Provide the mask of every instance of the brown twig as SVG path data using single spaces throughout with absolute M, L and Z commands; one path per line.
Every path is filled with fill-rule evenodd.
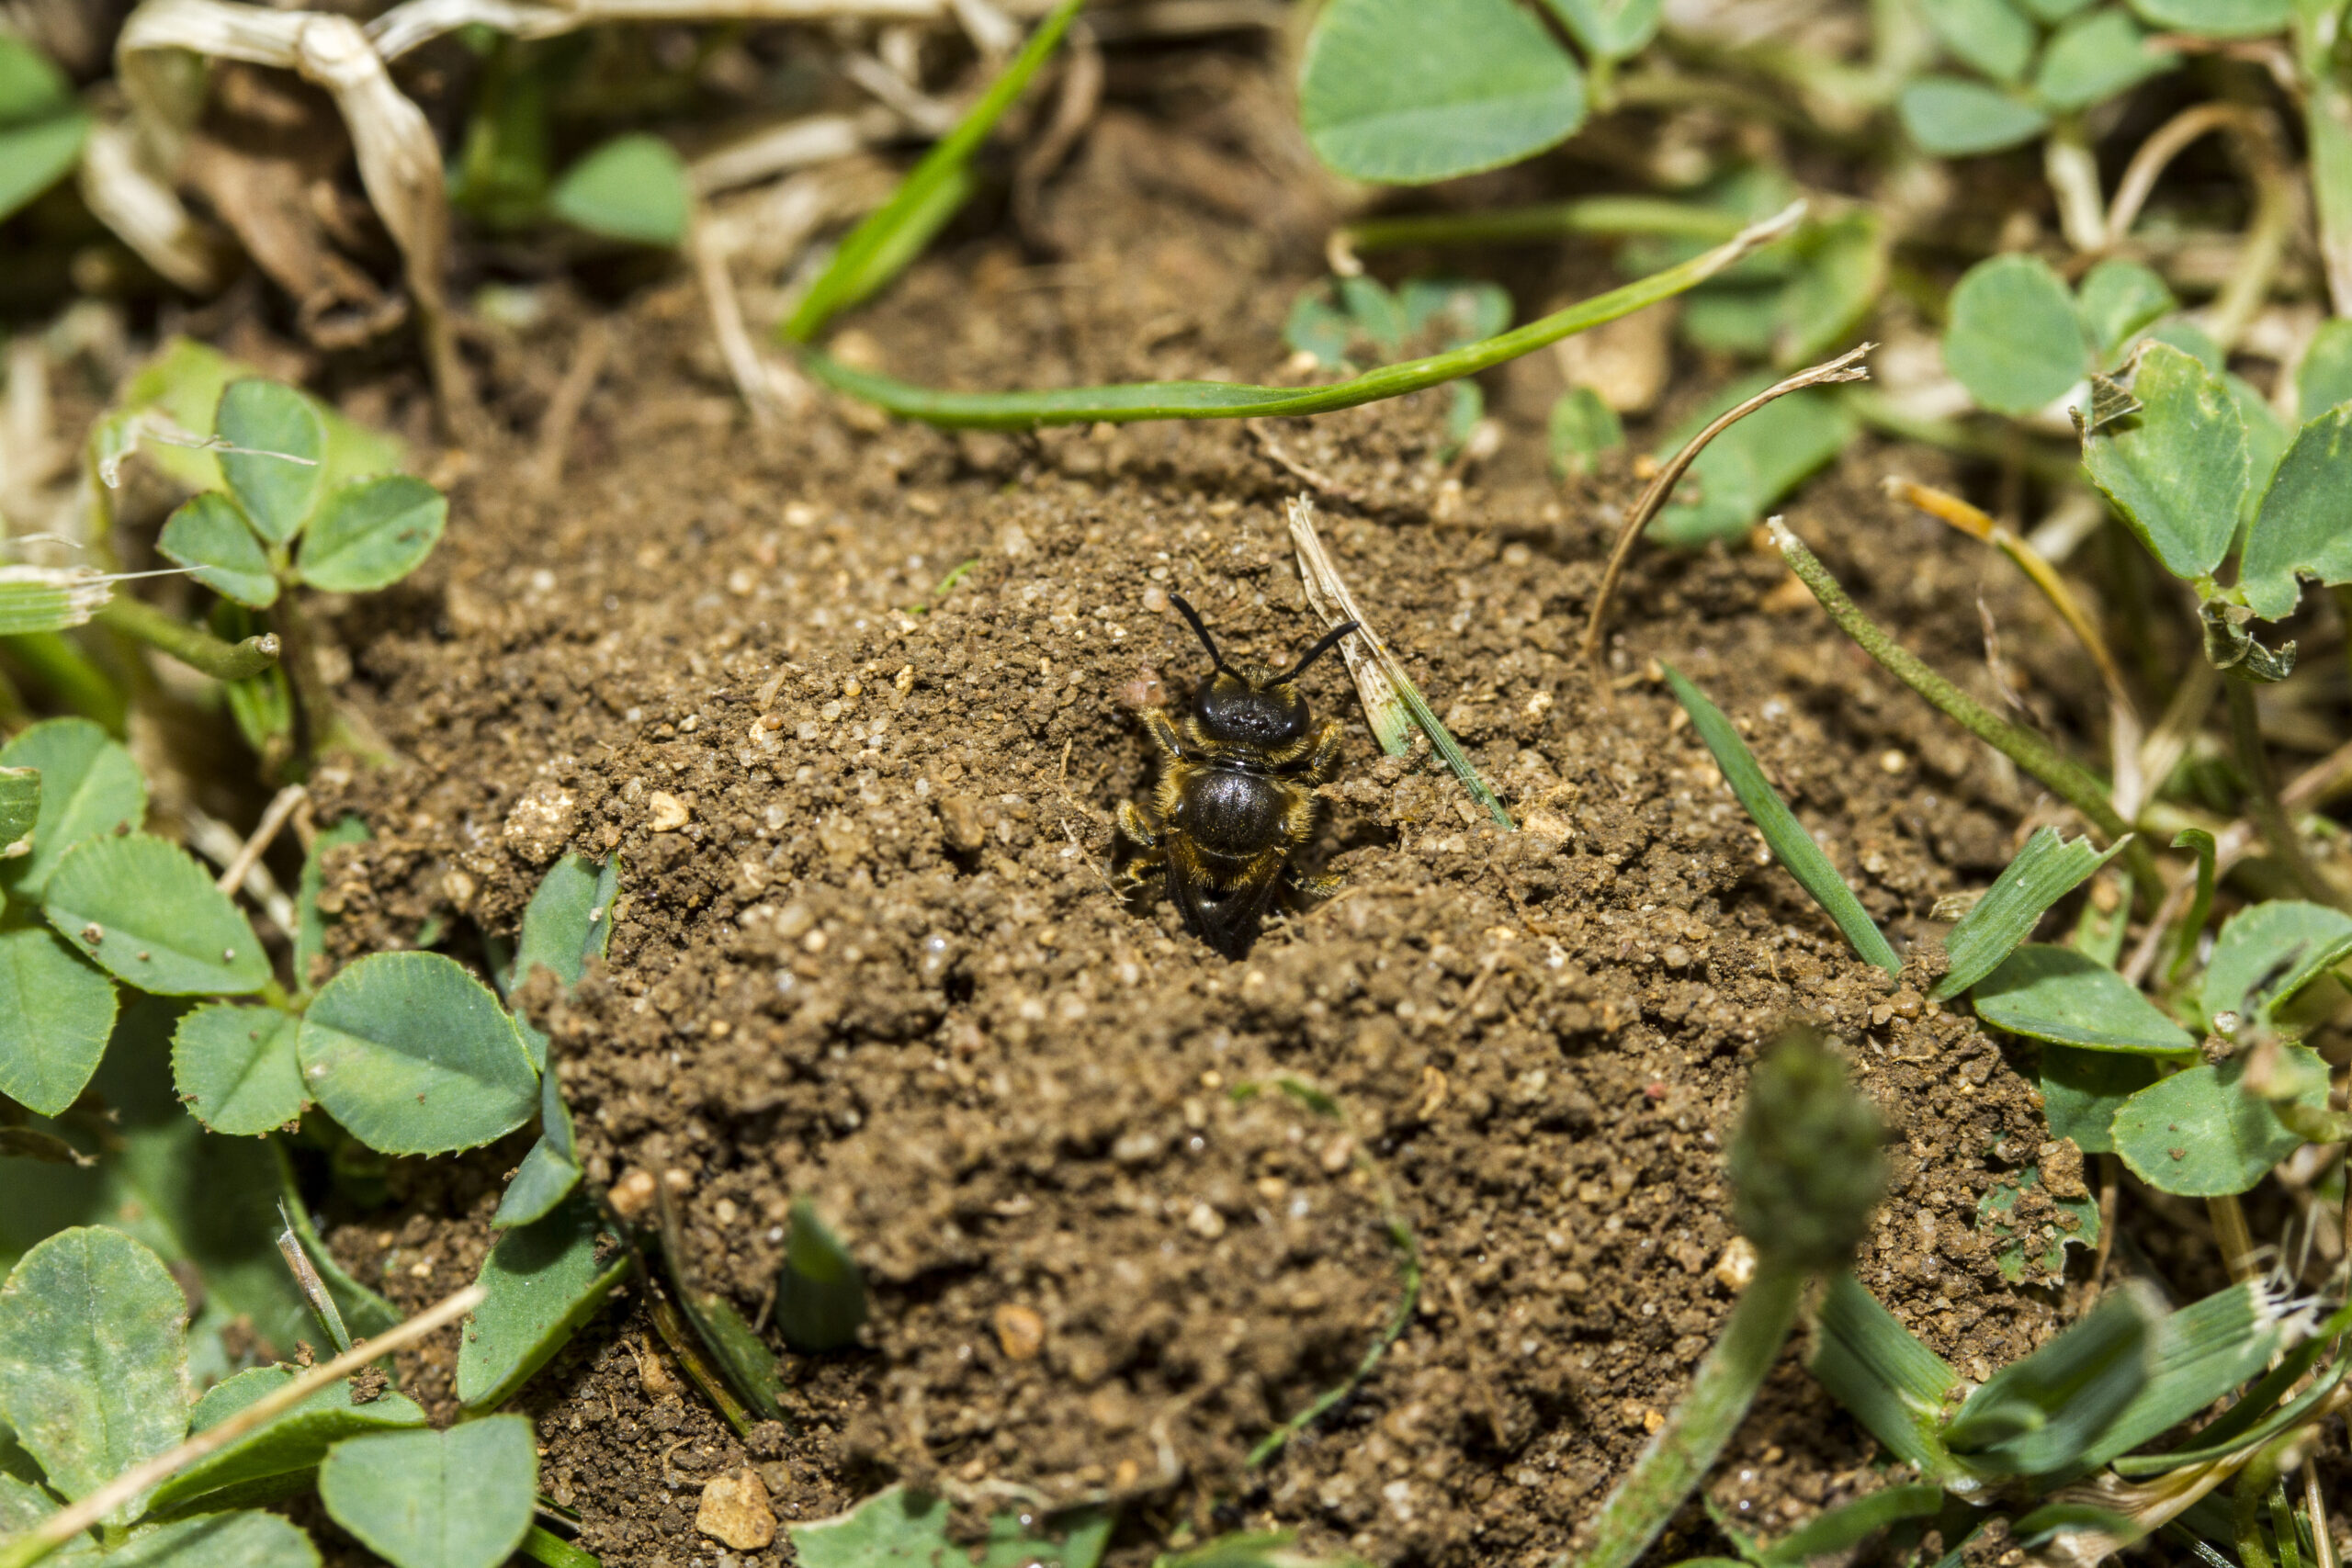
M 1325 474 L 1291 455 L 1260 419 L 1243 421 L 1245 428 L 1263 456 L 1295 478 L 1328 498 L 1367 511 L 1373 508 L 1363 492 Z
M 233 894 L 244 882 L 299 804 L 308 796 L 303 785 L 290 784 L 278 791 L 266 809 L 262 818 L 233 858 L 216 879 L 216 885 L 222 893 Z
M 1600 641 L 1610 604 L 1641 532 L 1662 507 L 1692 462 L 1713 438 L 1741 419 L 1784 395 L 1811 387 L 1867 379 L 1868 368 L 1855 363 L 1877 345 L 1866 342 L 1848 353 L 1785 378 L 1725 412 L 1700 432 L 1662 468 L 1620 527 L 1589 613 L 1580 649 L 1581 657 L 1598 681 L 1605 675 L 1600 663 Z
M 2106 244 L 2110 249 L 2122 243 L 2163 171 L 2188 145 L 2212 130 L 2233 126 L 2247 135 L 2259 134 L 2259 124 L 2251 109 L 2237 104 L 2209 102 L 2180 111 L 2154 132 L 2133 152 L 2107 212 Z
M 602 375 L 609 354 L 611 332 L 602 317 L 592 317 L 581 332 L 572 357 L 540 422 L 530 466 L 531 481 L 537 489 L 552 489 L 560 479 L 574 431 L 586 401 Z
M 760 354 L 745 323 L 729 269 L 730 243 L 718 228 L 698 215 L 688 230 L 687 251 L 711 320 L 713 335 L 731 378 L 756 423 L 768 427 L 779 423 L 785 412 L 807 399 L 806 381 Z

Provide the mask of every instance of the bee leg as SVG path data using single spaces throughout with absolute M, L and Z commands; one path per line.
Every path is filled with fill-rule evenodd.
M 1159 835 L 1148 817 L 1132 802 L 1121 801 L 1117 807 L 1115 839 L 1134 847 L 1132 853 L 1126 855 L 1113 875 L 1114 888 L 1120 897 L 1132 902 L 1147 901 L 1157 894 L 1165 881 L 1166 852 Z
M 1183 755 L 1181 743 L 1172 721 L 1164 708 L 1153 707 L 1141 716 L 1146 731 L 1165 761 L 1171 762 L 1181 760 Z
M 1311 788 L 1329 783 L 1336 775 L 1343 743 L 1343 728 L 1337 719 L 1327 719 L 1317 728 L 1308 754 L 1298 767 Z
M 1345 886 L 1346 878 L 1342 873 L 1330 873 L 1310 876 L 1294 871 L 1291 879 L 1292 893 L 1302 905 L 1318 904 L 1335 896 Z
M 1154 851 L 1159 848 L 1159 835 L 1144 814 L 1132 801 L 1119 801 L 1116 810 L 1116 827 L 1120 836 L 1145 851 Z

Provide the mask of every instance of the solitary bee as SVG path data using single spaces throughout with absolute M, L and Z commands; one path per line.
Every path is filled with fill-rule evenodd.
M 1229 959 L 1244 956 L 1278 886 L 1309 898 L 1330 892 L 1338 878 L 1303 878 L 1289 859 L 1313 835 L 1316 788 L 1334 776 L 1340 746 L 1340 728 L 1335 719 L 1315 724 L 1295 682 L 1303 671 L 1357 626 L 1348 621 L 1317 640 L 1286 673 L 1250 664 L 1238 671 L 1225 662 L 1197 611 L 1179 595 L 1170 595 L 1210 655 L 1215 673 L 1196 689 L 1187 710 L 1172 716 L 1166 706 L 1148 709 L 1143 721 L 1161 757 L 1161 773 L 1148 808 L 1122 801 L 1117 817 L 1120 834 L 1136 847 L 1124 870 L 1131 892 L 1145 893 L 1162 881 L 1192 933 Z

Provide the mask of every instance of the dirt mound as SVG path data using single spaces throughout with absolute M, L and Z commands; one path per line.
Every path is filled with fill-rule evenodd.
M 616 1567 L 693 1559 L 693 1488 L 728 1463 L 763 1461 L 785 1517 L 831 1511 L 896 1474 L 973 1502 L 1126 1498 L 1125 1542 L 1242 1524 L 1291 1528 L 1383 1562 L 1521 1562 L 1559 1549 L 1675 1399 L 1730 1302 L 1721 1154 L 1754 1052 L 1788 1018 L 1815 1019 L 1843 1042 L 1901 1143 L 1864 1280 L 1939 1350 L 1978 1377 L 2048 1335 L 2052 1294 L 2006 1284 L 1972 1221 L 1980 1190 L 2043 1136 L 2031 1092 L 1989 1040 L 1856 960 L 1762 846 L 1655 674 L 1668 659 L 1736 716 L 1774 778 L 1898 940 L 1942 893 L 1990 880 L 2023 807 L 2012 778 L 1865 662 L 1759 553 L 1644 556 L 1622 607 L 1604 694 L 1571 660 L 1627 472 L 1566 494 L 1540 473 L 1525 427 L 1485 468 L 1448 465 L 1438 394 L 1266 434 L 1363 509 L 1324 499 L 1324 534 L 1340 569 L 1521 824 L 1503 834 L 1429 758 L 1380 759 L 1336 660 L 1305 678 L 1314 707 L 1349 719 L 1349 752 L 1310 860 L 1347 886 L 1231 964 L 1184 936 L 1172 908 L 1131 914 L 1107 886 L 1112 812 L 1150 777 L 1136 705 L 1188 688 L 1205 662 L 1166 595 L 1190 597 L 1228 649 L 1274 659 L 1313 637 L 1279 512 L 1298 481 L 1232 426 L 954 437 L 820 406 L 766 437 L 740 421 L 678 289 L 616 321 L 615 374 L 589 404 L 563 492 L 533 491 L 486 455 L 458 487 L 453 530 L 422 591 L 345 623 L 355 698 L 398 761 L 322 782 L 322 811 L 359 810 L 378 835 L 334 868 L 347 949 L 401 944 L 436 916 L 509 931 L 545 863 L 565 847 L 621 856 L 626 894 L 609 961 L 554 1015 L 555 1055 L 599 1184 L 638 1168 L 670 1184 L 695 1275 L 765 1326 L 790 1199 L 813 1197 L 867 1269 L 874 1310 L 864 1349 L 786 1362 L 787 1427 L 748 1453 L 664 1372 L 634 1322 L 598 1329 L 532 1396 L 554 1492 L 583 1513 L 582 1544 Z M 1131 135 L 1047 195 L 1069 258 L 1033 265 L 1012 240 L 975 240 L 925 265 L 857 324 L 861 352 L 897 370 L 977 386 L 1076 377 L 1278 374 L 1280 314 L 1317 261 L 1178 179 L 1138 179 Z M 1792 517 L 1875 610 L 1948 670 L 1980 665 L 1979 592 L 2017 669 L 2066 703 L 2080 695 L 2041 609 L 1968 544 L 1879 501 L 1866 449 Z M 1725 1506 L 1777 1523 L 1868 1481 L 1869 1442 L 1791 1365 L 1720 1474 Z M 1356 1366 L 1404 1301 L 1408 1258 L 1423 1276 L 1405 1329 L 1361 1388 L 1263 1464 L 1251 1450 Z M 1159 133 L 1162 167 L 1235 156 L 1232 130 Z M 374 1279 L 384 1251 L 363 1223 L 335 1240 Z M 446 1223 L 479 1228 L 483 1196 L 466 1193 Z

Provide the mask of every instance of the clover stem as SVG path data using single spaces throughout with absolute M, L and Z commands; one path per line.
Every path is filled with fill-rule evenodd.
M 1795 1325 L 1806 1269 L 1766 1257 L 1734 1306 L 1718 1338 L 1696 1373 L 1689 1392 L 1601 1508 L 1587 1551 L 1576 1562 L 1578 1568 L 1629 1568 L 1646 1550 L 1719 1455 L 1753 1401 Z M 1554 1565 L 1562 1568 L 1571 1560 L 1564 1554 Z
M 279 639 L 272 635 L 253 637 L 232 644 L 178 620 L 140 600 L 118 594 L 93 617 L 113 630 L 154 648 L 205 675 L 227 682 L 259 674 L 278 660 Z
M 2247 1221 L 2237 1197 L 2231 1193 L 2208 1199 L 2209 1216 L 2232 1281 L 2242 1282 L 2258 1277 L 2262 1272 Z
M 2107 219 L 2098 164 L 2078 119 L 2071 116 L 2060 118 L 2043 141 L 2045 175 L 2056 201 L 2063 232 L 2071 247 L 2081 252 L 2097 251 L 2107 243 Z
M 281 645 L 294 705 L 296 755 L 305 766 L 321 753 L 332 734 L 334 705 L 318 663 L 316 636 L 292 591 L 282 592 L 272 609 L 272 621 Z
M 2313 863 L 2281 799 L 2263 739 L 2253 688 L 2245 681 L 2232 679 L 2224 682 L 2233 745 L 2247 793 L 2245 810 L 2273 855 L 2280 862 L 2299 888 L 2316 901 L 2335 908 L 2348 907 L 2345 894 L 2331 884 Z

